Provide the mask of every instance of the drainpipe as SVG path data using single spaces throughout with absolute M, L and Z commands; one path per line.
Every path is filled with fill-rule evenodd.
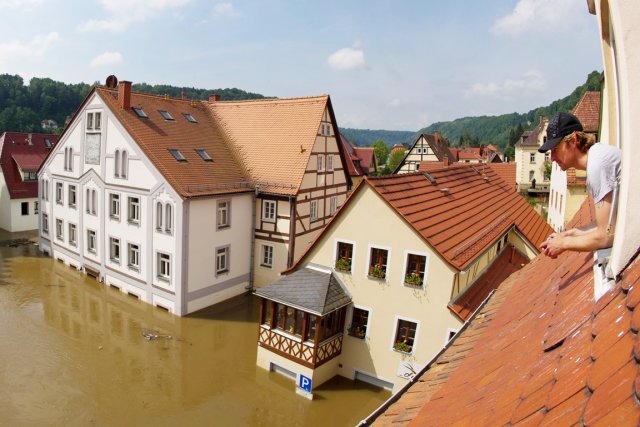
M 293 196 L 288 196 L 290 205 L 290 233 L 289 238 L 290 244 L 287 268 L 290 268 L 293 264 L 295 257 L 295 240 L 296 220 L 295 216 L 296 208 L 296 200 Z
M 248 293 L 254 291 L 254 285 L 255 267 L 254 263 L 255 259 L 255 252 L 257 249 L 255 246 L 255 233 L 257 209 L 257 203 L 259 191 L 259 186 L 257 183 L 255 187 L 254 197 L 252 205 L 252 216 L 251 214 L 252 221 L 251 228 L 254 230 L 251 232 L 250 243 L 250 271 L 249 284 L 247 288 Z

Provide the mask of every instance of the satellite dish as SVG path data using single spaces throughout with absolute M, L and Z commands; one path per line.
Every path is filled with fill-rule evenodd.
M 111 88 L 116 88 L 118 84 L 118 80 L 115 75 L 109 75 L 106 80 L 106 87 Z

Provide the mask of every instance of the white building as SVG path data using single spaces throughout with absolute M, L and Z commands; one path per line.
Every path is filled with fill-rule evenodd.
M 550 161 L 550 153 L 539 153 L 538 149 L 546 140 L 546 129 L 549 121 L 540 116 L 539 124 L 531 131 L 525 131 L 515 146 L 516 180 L 518 191 L 545 192 L 549 192 L 549 178 L 545 173 L 545 164 Z

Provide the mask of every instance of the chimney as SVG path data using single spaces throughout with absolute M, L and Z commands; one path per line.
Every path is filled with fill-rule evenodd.
M 28 145 L 33 145 L 32 138 L 32 133 L 28 133 L 27 141 Z
M 448 167 L 449 165 L 449 157 L 445 155 L 443 158 L 443 165 L 444 167 Z
M 131 89 L 132 83 L 129 81 L 121 81 L 119 86 L 118 97 L 119 104 L 122 109 L 127 110 L 131 109 Z
M 441 139 L 441 133 L 439 131 L 435 131 L 434 133 L 434 137 L 436 142 L 439 143 Z
M 216 94 L 213 94 L 209 95 L 209 102 L 212 103 L 218 102 L 220 99 L 220 95 Z

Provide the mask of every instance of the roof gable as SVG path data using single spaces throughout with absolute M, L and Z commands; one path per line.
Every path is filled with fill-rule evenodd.
M 252 179 L 260 186 L 261 191 L 265 191 L 291 195 L 297 194 L 309 162 L 312 149 L 315 144 L 323 115 L 328 108 L 333 121 L 333 115 L 330 105 L 329 96 L 283 99 L 274 99 L 243 101 L 219 101 L 208 103 L 207 107 L 226 134 Z M 338 139 L 337 128 L 334 133 Z
M 573 113 L 580 121 L 583 126 L 583 130 L 586 132 L 595 133 L 599 132 L 600 122 L 600 105 L 601 101 L 600 96 L 600 92 L 596 91 L 586 91 L 583 95 L 574 108 Z
M 181 197 L 192 197 L 249 191 L 253 186 L 242 167 L 236 160 L 226 143 L 222 129 L 218 126 L 203 102 L 192 101 L 131 92 L 131 109 L 125 110 L 121 108 L 116 90 L 98 87 L 96 92 L 151 162 Z M 178 150 L 185 160 L 178 160 L 170 150 Z M 134 107 L 143 110 L 147 117 L 141 117 L 133 111 Z M 203 150 L 212 160 L 207 160 L 195 150 Z M 172 119 L 167 120 L 163 114 L 167 113 Z M 194 123 L 187 118 L 194 118 Z

